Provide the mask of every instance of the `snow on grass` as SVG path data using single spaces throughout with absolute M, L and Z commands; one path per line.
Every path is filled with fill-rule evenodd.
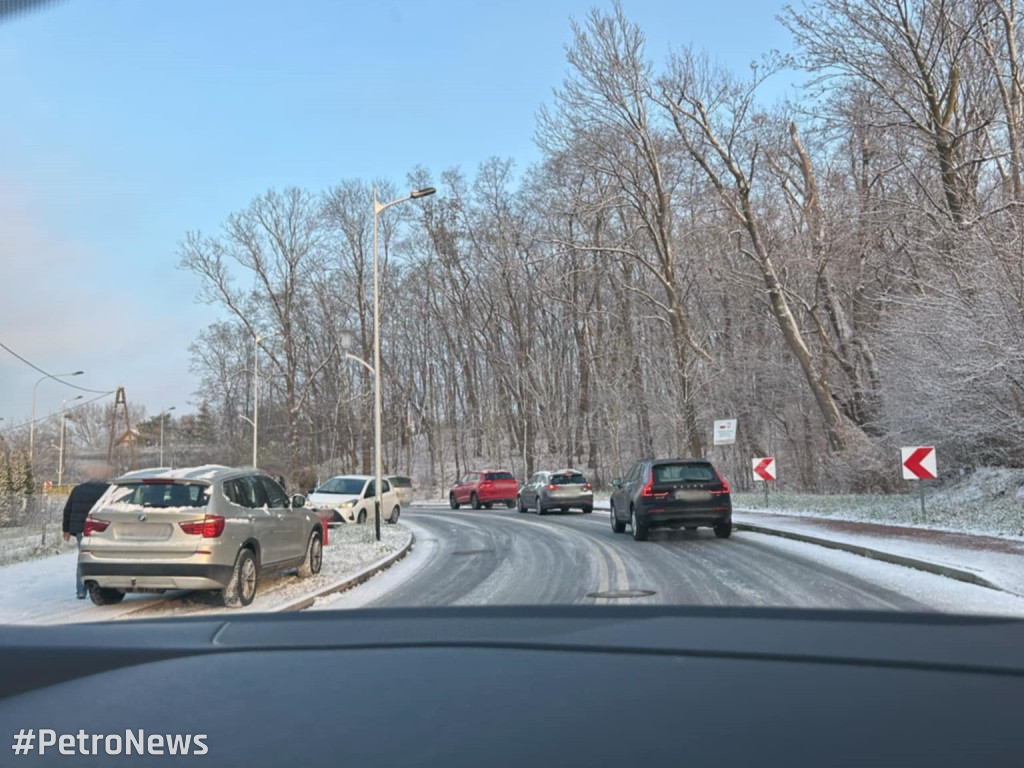
M 912 526 L 951 531 L 1004 536 L 1024 536 L 1024 469 L 983 468 L 944 488 L 925 483 L 925 515 L 921 515 L 918 486 L 908 481 L 909 493 L 901 495 L 863 494 L 812 494 L 789 492 L 770 492 L 767 507 L 762 493 L 732 493 L 734 508 L 865 522 Z
M 216 613 L 271 612 L 307 595 L 312 595 L 352 576 L 370 564 L 400 550 L 409 542 L 412 534 L 404 525 L 385 525 L 381 529 L 382 541 L 375 542 L 373 525 L 349 525 L 331 529 L 320 574 L 308 579 L 298 579 L 293 571 L 269 576 L 259 581 L 256 599 L 249 607 L 238 609 L 224 609 L 218 593 L 210 592 L 150 594 L 128 594 L 122 603 L 110 606 L 94 606 L 90 600 L 76 600 L 74 592 L 74 576 L 77 554 L 70 553 L 34 561 L 27 561 L 0 568 L 0 624 L 50 624 L 157 618 L 182 615 L 206 615 Z

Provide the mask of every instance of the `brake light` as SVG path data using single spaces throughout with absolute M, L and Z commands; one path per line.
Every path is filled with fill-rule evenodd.
M 715 469 L 715 473 L 722 485 L 722 489 L 718 491 L 712 491 L 712 495 L 724 495 L 730 493 L 730 487 L 728 481 Z
M 484 481 L 480 483 L 480 488 L 488 488 L 493 486 L 493 485 L 492 481 Z
M 548 490 L 558 490 L 559 486 L 555 484 L 551 483 L 553 484 L 549 484 L 546 488 Z
M 86 519 L 84 524 L 83 535 L 88 536 L 105 531 L 109 526 L 111 522 L 91 517 L 91 513 Z
M 583 484 L 583 490 L 587 491 L 592 490 L 592 485 L 588 482 Z
M 641 495 L 645 497 L 660 498 L 664 498 L 668 496 L 668 492 L 656 493 L 653 490 L 653 470 L 652 470 L 648 480 L 641 491 Z
M 185 534 L 192 535 L 200 535 L 204 538 L 217 538 L 223 533 L 225 525 L 225 517 L 218 515 L 207 515 L 201 520 L 179 523 L 180 527 Z

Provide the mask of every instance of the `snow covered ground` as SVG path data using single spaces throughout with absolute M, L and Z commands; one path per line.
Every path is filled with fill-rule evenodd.
M 929 482 L 925 482 L 925 516 L 921 515 L 917 484 L 907 483 L 910 494 L 811 494 L 787 492 L 770 492 L 766 507 L 763 493 L 733 493 L 734 508 L 797 515 L 920 527 L 931 529 L 1001 536 L 1024 537 L 1024 469 L 996 468 L 982 468 L 947 486 L 938 487 Z
M 166 593 L 162 595 L 129 594 L 119 605 L 98 607 L 87 600 L 77 600 L 73 591 L 77 552 L 72 552 L 18 563 L 0 568 L 0 624 L 50 624 L 164 617 L 174 615 L 276 611 L 304 596 L 318 592 L 353 575 L 368 565 L 403 548 L 410 541 L 411 533 L 404 525 L 382 525 L 382 541 L 376 543 L 372 526 L 342 526 L 331 529 L 321 573 L 307 580 L 300 580 L 292 573 L 275 575 L 260 581 L 256 598 L 250 606 L 240 609 L 225 609 L 214 593 Z
M 852 522 L 848 523 L 810 516 L 784 515 L 765 512 L 736 510 L 733 522 L 754 524 L 775 530 L 791 532 L 835 542 L 874 550 L 954 568 L 976 574 L 1001 589 L 1019 596 L 1024 596 L 1024 540 L 990 537 L 926 530 L 908 527 Z

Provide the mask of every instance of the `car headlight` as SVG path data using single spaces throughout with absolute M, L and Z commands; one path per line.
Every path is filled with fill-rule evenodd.
M 349 500 L 341 503 L 339 508 L 346 509 L 352 508 L 356 505 L 357 501 L 355 500 Z

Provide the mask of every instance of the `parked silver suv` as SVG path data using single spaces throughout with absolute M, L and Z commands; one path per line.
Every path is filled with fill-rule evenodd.
M 160 592 L 171 589 L 222 590 L 224 603 L 231 608 L 250 604 L 255 597 L 258 578 L 267 572 L 295 568 L 300 579 L 319 573 L 322 561 L 323 527 L 317 513 L 305 507 L 304 496 L 289 497 L 275 480 L 255 470 L 206 466 L 179 470 L 154 469 L 130 473 L 115 480 L 87 517 L 79 557 L 82 576 L 94 603 L 101 605 L 119 602 L 129 591 Z

